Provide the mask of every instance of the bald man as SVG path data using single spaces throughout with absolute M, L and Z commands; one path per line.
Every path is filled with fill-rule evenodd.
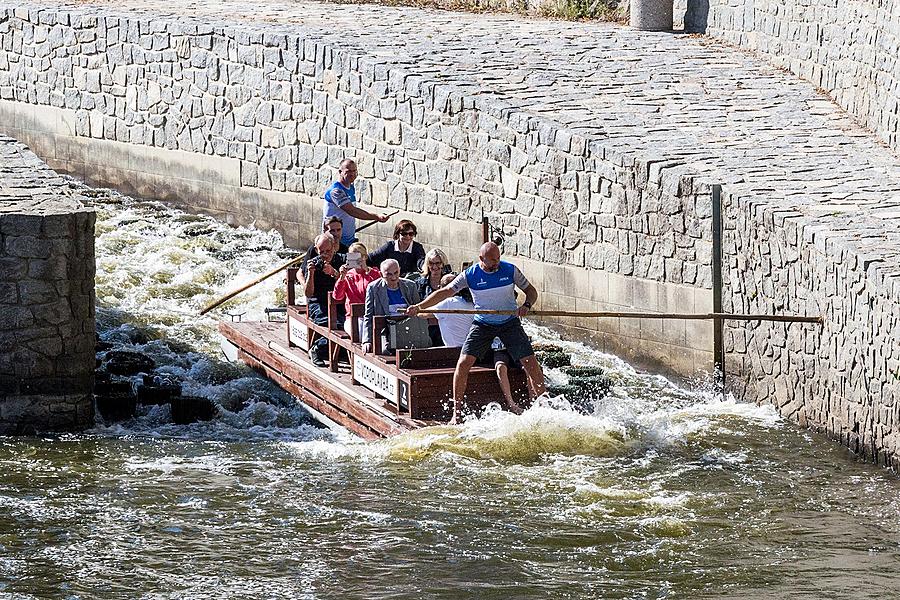
M 537 291 L 515 265 L 501 260 L 499 247 L 494 242 L 487 242 L 480 248 L 479 262 L 460 274 L 449 284 L 431 294 L 421 302 L 408 307 L 408 314 L 414 315 L 450 297 L 464 289 L 470 289 L 476 310 L 494 310 L 509 311 L 515 314 L 477 314 L 465 341 L 454 373 L 453 386 L 454 409 L 450 423 L 459 423 L 462 404 L 471 367 L 489 351 L 495 338 L 500 338 L 512 358 L 520 361 L 526 373 L 530 392 L 533 398 L 545 393 L 543 372 L 535 357 L 530 341 L 523 329 L 520 318 L 526 316 L 537 299 Z M 525 301 L 522 306 L 516 306 L 515 287 L 519 287 L 525 294 Z M 513 402 L 510 407 L 512 411 L 519 413 L 522 408 Z

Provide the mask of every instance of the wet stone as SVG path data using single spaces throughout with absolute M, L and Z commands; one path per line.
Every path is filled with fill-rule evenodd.
M 140 373 L 148 373 L 155 368 L 155 363 L 152 358 L 141 353 L 121 350 L 113 350 L 106 353 L 103 358 L 103 367 L 107 372 L 117 375 L 134 375 Z
M 219 411 L 214 402 L 206 398 L 194 396 L 179 396 L 171 399 L 171 413 L 173 422 L 180 425 L 184 425 L 199 421 L 207 421 L 213 419 Z
M 95 383 L 94 394 L 97 409 L 106 422 L 113 422 L 125 420 L 131 418 L 136 414 L 137 398 L 130 381 L 99 381 Z

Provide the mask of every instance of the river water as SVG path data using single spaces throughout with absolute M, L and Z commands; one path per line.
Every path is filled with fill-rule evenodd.
M 564 340 L 576 363 L 605 366 L 617 384 L 587 417 L 553 404 L 535 407 L 519 417 L 495 411 L 457 427 L 437 427 L 379 442 L 363 442 L 344 432 L 323 429 L 277 387 L 217 358 L 215 319 L 196 317 L 197 310 L 220 293 L 285 259 L 279 235 L 234 227 L 101 190 L 96 195 L 98 328 L 104 341 L 150 353 L 162 370 L 184 381 L 185 391 L 214 398 L 221 408 L 213 422 L 184 426 L 171 424 L 167 407 L 144 410 L 134 419 L 68 437 L 0 438 L 0 598 L 803 598 L 900 597 L 900 483 L 893 474 L 856 460 L 841 447 L 786 422 L 771 410 L 680 388 L 660 377 L 638 373 L 619 359 Z M 283 293 L 277 277 L 228 303 L 225 310 L 255 319 Z M 553 332 L 531 325 L 534 337 L 554 341 Z

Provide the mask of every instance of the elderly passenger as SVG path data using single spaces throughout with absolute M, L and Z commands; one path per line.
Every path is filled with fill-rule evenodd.
M 432 248 L 426 255 L 421 268 L 421 276 L 416 281 L 417 288 L 421 299 L 442 287 L 441 281 L 442 277 L 449 273 L 451 269 L 448 258 L 444 252 L 437 248 Z M 430 324 L 428 329 L 433 346 L 443 346 L 444 343 L 439 325 Z
M 305 293 L 307 300 L 307 310 L 308 318 L 316 324 L 324 326 L 328 326 L 328 294 L 333 291 L 341 267 L 344 263 L 344 259 L 335 252 L 337 243 L 330 233 L 323 233 L 316 237 L 314 245 L 318 255 L 303 265 L 306 282 Z M 328 352 L 328 344 L 326 338 L 320 338 L 311 345 L 309 352 L 310 359 L 317 366 L 325 366 L 325 362 Z M 338 325 L 343 325 L 344 315 L 344 305 L 338 305 Z
M 323 220 L 322 233 L 330 233 L 335 240 L 339 240 L 335 253 L 342 256 L 346 254 L 348 250 L 346 245 L 340 242 L 342 235 L 342 223 L 340 219 L 334 215 Z M 319 254 L 314 243 L 308 249 L 301 265 L 301 271 L 304 276 L 307 270 L 307 265 L 309 261 L 314 259 Z M 300 279 L 300 284 L 305 285 L 304 279 Z
M 451 272 L 451 267 L 448 259 L 445 253 L 439 248 L 432 248 L 425 256 L 420 272 L 420 277 L 415 281 L 421 298 L 425 298 L 431 293 L 441 288 L 441 280 L 443 276 Z
M 364 352 L 371 352 L 373 334 L 382 335 L 382 349 L 387 350 L 386 331 L 373 332 L 373 320 L 375 316 L 392 315 L 401 315 L 408 306 L 420 302 L 420 298 L 414 282 L 400 278 L 400 264 L 395 259 L 388 259 L 381 263 L 381 272 L 382 278 L 371 283 L 366 290 L 365 307 L 362 338 Z

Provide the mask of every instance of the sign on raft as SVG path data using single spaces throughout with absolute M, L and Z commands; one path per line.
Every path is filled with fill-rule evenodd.
M 372 363 L 357 356 L 353 362 L 353 378 L 361 384 L 372 391 L 394 402 L 397 402 L 398 396 L 399 382 L 397 377 L 389 373 L 377 365 Z
M 305 325 L 295 318 L 289 316 L 288 320 L 289 342 L 291 344 L 299 347 L 305 351 L 309 351 L 309 346 L 308 329 Z

